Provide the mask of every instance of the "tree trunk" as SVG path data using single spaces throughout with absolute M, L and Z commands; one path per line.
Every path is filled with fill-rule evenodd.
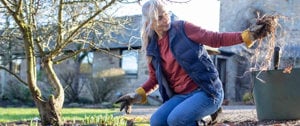
M 46 58 L 42 60 L 45 71 L 48 76 L 49 81 L 53 88 L 54 88 L 55 94 L 50 96 L 48 100 L 48 101 L 37 100 L 36 102 L 40 115 L 42 123 L 42 125 L 53 125 L 58 126 L 63 124 L 61 117 L 61 111 L 63 106 L 64 98 L 64 91 L 59 79 L 58 78 L 54 70 L 53 69 L 53 64 L 51 60 L 50 59 L 52 58 Z
M 30 30 L 31 31 L 29 27 L 24 27 L 23 31 L 24 35 L 23 37 L 24 39 L 26 56 L 27 64 L 27 79 L 29 88 L 36 105 L 38 108 L 39 113 L 41 118 L 42 125 L 45 126 L 47 125 L 58 126 L 62 125 L 61 112 L 63 106 L 64 98 L 64 93 L 63 88 L 53 68 L 52 58 L 51 55 L 42 58 L 42 65 L 45 69 L 49 81 L 54 90 L 54 94 L 50 96 L 48 100 L 43 100 L 42 95 L 42 93 L 37 85 L 37 81 L 36 80 L 37 76 L 36 71 L 36 58 L 34 52 L 34 44 Z
M 45 126 L 50 126 L 48 125 L 54 126 L 58 126 L 63 125 L 61 110 L 62 112 L 62 105 L 64 101 L 64 99 L 62 98 L 55 98 L 52 94 L 47 101 L 44 101 L 40 99 L 35 99 L 35 102 L 38 109 L 42 125 Z
M 63 125 L 63 122 L 61 118 L 61 114 L 62 106 L 59 104 L 63 103 L 62 99 L 55 99 L 52 95 L 47 102 L 43 101 L 40 100 L 36 101 L 36 103 L 40 116 L 42 125 L 45 126 L 50 126 L 48 125 L 55 126 L 59 126 Z

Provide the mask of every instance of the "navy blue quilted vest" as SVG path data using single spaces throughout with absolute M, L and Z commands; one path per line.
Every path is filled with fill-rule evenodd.
M 187 37 L 184 31 L 184 21 L 173 21 L 170 28 L 169 33 L 169 43 L 172 53 L 176 60 L 181 66 L 188 74 L 198 86 L 213 97 L 215 97 L 222 90 L 222 84 L 218 76 L 218 72 L 215 67 L 206 50 L 203 45 L 194 42 Z M 156 75 L 157 80 L 159 85 L 159 91 L 162 97 L 163 101 L 166 101 L 175 94 L 170 87 L 164 76 L 162 70 L 161 65 L 159 48 L 157 42 L 157 35 L 153 35 L 151 39 L 147 48 L 147 55 L 152 57 L 152 63 L 155 69 Z

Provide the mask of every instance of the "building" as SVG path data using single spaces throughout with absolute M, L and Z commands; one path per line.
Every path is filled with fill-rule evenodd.
M 300 18 L 300 13 L 296 13 L 300 11 L 300 1 L 294 0 L 253 0 L 249 1 L 245 0 L 220 0 L 220 25 L 219 32 L 227 32 L 242 31 L 249 27 L 251 23 L 257 16 L 258 11 L 261 15 L 268 14 L 280 15 L 285 18 L 280 18 L 279 22 L 280 26 L 277 33 L 275 42 L 277 46 L 281 47 L 280 64 L 279 69 L 283 69 L 289 65 L 293 65 L 293 67 L 300 67 L 300 45 L 298 36 L 300 35 Z M 97 72 L 113 68 L 120 68 L 124 69 L 126 78 L 117 94 L 124 94 L 133 91 L 147 80 L 148 74 L 147 62 L 143 54 L 140 50 L 141 46 L 140 31 L 140 23 L 141 19 L 140 15 L 135 15 L 131 17 L 134 22 L 127 27 L 130 29 L 125 29 L 125 33 L 124 36 L 114 36 L 120 41 L 114 42 L 104 42 L 102 46 L 108 49 L 108 52 L 90 52 L 93 56 L 93 60 L 91 72 L 94 76 Z M 211 55 L 212 58 L 219 72 L 225 91 L 225 99 L 231 102 L 239 102 L 243 101 L 243 95 L 252 91 L 251 72 L 252 68 L 257 68 L 257 64 L 253 63 L 251 59 L 255 53 L 256 49 L 248 49 L 242 44 L 228 47 L 222 47 L 213 52 L 219 52 L 218 55 Z M 158 92 L 154 92 L 151 97 L 154 103 L 152 104 L 157 104 L 160 98 Z M 0 78 L 5 78 L 3 73 L 0 72 Z M 274 69 L 271 62 L 269 69 Z
M 300 13 L 296 13 L 300 11 L 300 1 L 294 0 L 220 0 L 220 32 L 227 32 L 240 31 L 244 30 L 250 26 L 250 25 L 257 16 L 258 12 L 262 16 L 266 14 L 271 15 L 276 15 L 280 16 L 279 21 L 279 26 L 276 33 L 275 46 L 281 47 L 280 56 L 280 64 L 279 69 L 283 69 L 291 65 L 294 67 L 300 67 L 299 61 L 300 47 L 299 39 L 300 31 Z M 259 62 L 255 62 L 251 59 L 258 51 L 254 49 L 246 49 L 243 44 L 239 45 L 228 47 L 223 47 L 219 49 L 222 50 L 236 54 L 230 57 L 216 56 L 216 64 L 220 70 L 220 74 L 221 78 L 224 83 L 225 95 L 225 99 L 236 102 L 243 100 L 243 95 L 248 92 L 252 92 L 251 70 L 260 70 Z M 269 66 L 268 70 L 274 69 L 272 61 L 274 60 L 271 58 L 271 63 L 267 64 Z M 260 55 L 264 55 L 265 49 L 262 49 Z

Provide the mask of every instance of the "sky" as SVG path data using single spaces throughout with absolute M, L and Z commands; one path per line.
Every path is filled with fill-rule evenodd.
M 168 6 L 170 10 L 176 14 L 179 18 L 193 23 L 209 30 L 218 31 L 219 31 L 219 21 L 220 1 L 218 0 L 190 0 L 190 2 L 186 3 L 169 3 Z M 125 15 L 140 14 L 141 12 L 141 5 L 140 5 L 136 3 L 134 4 L 129 4 L 119 10 L 118 13 L 120 13 L 120 15 Z M 141 0 L 141 4 L 145 3 L 148 0 Z M 189 1 L 187 0 L 171 0 L 174 1 Z M 4 21 L 0 19 L 0 24 L 4 23 Z
M 186 3 L 170 3 L 168 4 L 168 8 L 173 12 L 181 19 L 185 20 L 200 26 L 203 28 L 214 31 L 219 31 L 219 21 L 220 1 L 218 0 L 191 0 L 190 2 Z M 121 9 L 120 13 L 121 12 L 125 14 L 140 14 L 141 12 L 141 5 L 135 4 L 130 4 L 132 5 L 127 5 Z M 147 1 L 146 0 L 142 0 L 141 4 L 142 4 Z M 176 0 L 179 1 L 188 1 L 186 0 Z
M 193 23 L 207 29 L 215 31 L 218 31 L 219 27 L 219 13 L 220 9 L 219 5 L 220 1 L 216 0 L 191 0 L 189 3 L 185 4 L 174 4 L 170 6 L 170 9 L 181 19 L 183 19 Z

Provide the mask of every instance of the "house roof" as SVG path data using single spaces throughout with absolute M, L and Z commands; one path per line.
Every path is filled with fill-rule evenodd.
M 109 40 L 105 41 L 101 44 L 101 48 L 108 48 L 112 49 L 117 48 L 128 48 L 132 47 L 136 48 L 140 48 L 141 46 L 140 30 L 141 24 L 140 26 L 141 19 L 141 15 L 134 15 L 132 16 L 126 16 L 121 18 L 130 18 L 132 22 L 126 25 L 125 26 L 124 31 L 119 31 L 123 33 L 121 34 L 116 34 L 112 33 L 112 37 L 117 41 L 111 41 Z

